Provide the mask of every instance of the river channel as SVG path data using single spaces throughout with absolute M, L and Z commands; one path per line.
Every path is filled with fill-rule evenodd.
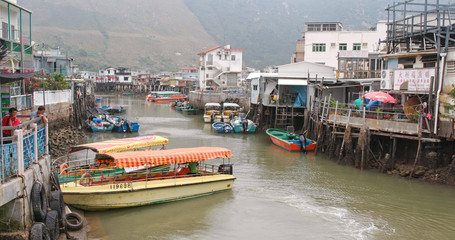
M 322 155 L 295 153 L 288 152 L 273 145 L 265 133 L 247 134 L 219 134 L 212 132 L 210 124 L 204 124 L 201 115 L 190 116 L 174 111 L 166 104 L 157 104 L 146 102 L 143 97 L 130 97 L 115 95 L 105 95 L 100 105 L 125 105 L 128 109 L 125 115 L 131 120 L 137 120 L 141 126 L 138 134 L 103 133 L 89 133 L 86 141 L 91 142 L 142 135 L 158 135 L 168 138 L 170 142 L 167 148 L 210 146 L 225 147 L 233 151 L 234 174 L 237 178 L 231 191 L 193 199 L 164 204 L 99 212 L 86 212 L 85 216 L 91 226 L 90 239 L 125 239 L 129 240 L 142 239 L 455 239 L 455 187 L 451 186 L 434 185 L 415 180 L 410 180 L 378 173 L 372 170 L 361 171 L 350 166 L 340 165 Z

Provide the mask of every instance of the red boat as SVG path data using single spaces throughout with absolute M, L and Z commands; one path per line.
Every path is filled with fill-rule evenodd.
M 187 96 L 180 93 L 181 92 L 165 91 L 152 91 L 147 95 L 146 100 L 152 102 L 170 102 L 179 100 L 183 100 L 187 98 Z
M 270 136 L 270 138 L 274 144 L 289 151 L 302 151 L 301 144 L 301 142 L 299 138 L 299 135 L 282 130 L 270 128 L 271 129 L 267 129 L 266 133 Z M 314 151 L 316 146 L 316 142 L 310 139 L 306 139 L 305 149 L 308 151 Z

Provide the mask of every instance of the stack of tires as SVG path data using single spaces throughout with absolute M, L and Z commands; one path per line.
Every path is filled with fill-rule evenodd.
M 58 239 L 61 230 L 76 231 L 81 229 L 83 225 L 82 217 L 76 213 L 65 214 L 65 206 L 62 194 L 59 188 L 58 179 L 55 175 L 53 178 L 51 192 L 48 200 L 45 189 L 42 183 L 37 181 L 33 184 L 31 192 L 31 203 L 33 214 L 34 223 L 30 230 L 29 240 L 51 239 L 50 240 Z

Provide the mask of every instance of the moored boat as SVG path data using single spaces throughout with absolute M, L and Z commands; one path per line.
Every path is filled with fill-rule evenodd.
M 232 189 L 235 177 L 232 173 L 232 164 L 223 164 L 216 166 L 203 163 L 203 161 L 219 158 L 230 159 L 232 153 L 229 149 L 214 147 L 201 147 L 197 148 L 176 149 L 157 151 L 139 151 L 104 154 L 97 154 L 98 161 L 113 162 L 117 168 L 135 167 L 147 164 L 158 165 L 172 164 L 173 170 L 169 171 L 155 172 L 148 171 L 142 172 L 108 176 L 93 176 L 88 170 L 82 178 L 77 181 L 61 183 L 61 190 L 65 203 L 84 210 L 103 210 L 139 206 L 162 203 L 198 197 Z
M 222 114 L 217 118 L 220 119 L 221 121 L 228 122 L 229 124 L 230 120 L 236 119 L 239 117 L 240 109 L 241 108 L 238 104 L 234 103 L 224 103 L 222 107 Z
M 233 131 L 233 127 L 228 123 L 220 122 L 216 122 L 212 124 L 212 126 L 213 130 L 218 133 L 232 133 Z
M 237 133 L 244 132 L 248 132 L 252 133 L 256 131 L 256 125 L 253 121 L 243 118 L 237 118 L 239 119 L 234 119 L 230 121 L 230 123 L 234 129 L 234 132 Z
M 218 103 L 206 103 L 204 109 L 204 113 L 203 118 L 205 123 L 208 123 L 215 122 L 218 117 L 218 119 L 220 118 L 221 110 L 221 105 Z
M 100 153 L 108 153 L 121 152 L 142 149 L 150 150 L 154 146 L 161 146 L 161 150 L 165 148 L 165 145 L 169 143 L 169 140 L 160 136 L 153 135 L 151 136 L 143 136 L 139 137 L 118 139 L 79 145 L 70 147 L 68 154 L 68 159 L 63 163 L 59 165 L 59 183 L 74 181 L 81 178 L 84 173 L 89 170 L 95 176 L 101 176 L 102 174 L 120 174 L 132 170 L 130 169 L 115 168 L 114 163 L 99 162 L 89 156 Z M 77 152 L 83 151 L 87 151 L 84 154 L 85 157 L 81 159 L 73 159 Z M 160 168 L 167 167 L 165 166 L 161 166 Z
M 179 100 L 183 100 L 187 98 L 187 96 L 180 93 L 181 92 L 169 91 L 152 91 L 147 95 L 146 100 L 152 102 L 170 102 Z
M 305 150 L 308 151 L 312 151 L 314 150 L 316 146 L 316 142 L 310 139 L 307 139 L 302 136 L 295 134 L 291 131 L 285 131 L 283 130 L 270 128 L 266 130 L 266 132 L 269 136 L 272 142 L 276 145 L 289 151 L 301 151 Z M 305 146 L 303 149 L 302 146 L 302 142 L 305 142 Z
M 112 131 L 117 132 L 138 132 L 140 125 L 136 122 L 130 121 L 124 118 L 118 117 L 119 116 L 115 116 L 113 117 L 114 121 L 114 126 L 112 130 Z
M 100 108 L 94 108 L 86 110 L 89 117 L 86 121 L 87 126 L 89 130 L 94 132 L 103 131 L 112 131 L 114 125 L 114 121 L 107 111 L 104 110 Z

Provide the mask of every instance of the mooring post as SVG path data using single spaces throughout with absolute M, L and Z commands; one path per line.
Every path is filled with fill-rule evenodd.
M 349 131 L 350 134 L 350 128 L 349 124 L 351 112 L 352 110 L 350 109 L 348 114 L 348 118 L 346 124 L 345 132 L 342 143 L 339 154 L 338 158 L 337 163 L 340 163 L 343 153 L 344 147 L 347 137 L 347 132 Z

